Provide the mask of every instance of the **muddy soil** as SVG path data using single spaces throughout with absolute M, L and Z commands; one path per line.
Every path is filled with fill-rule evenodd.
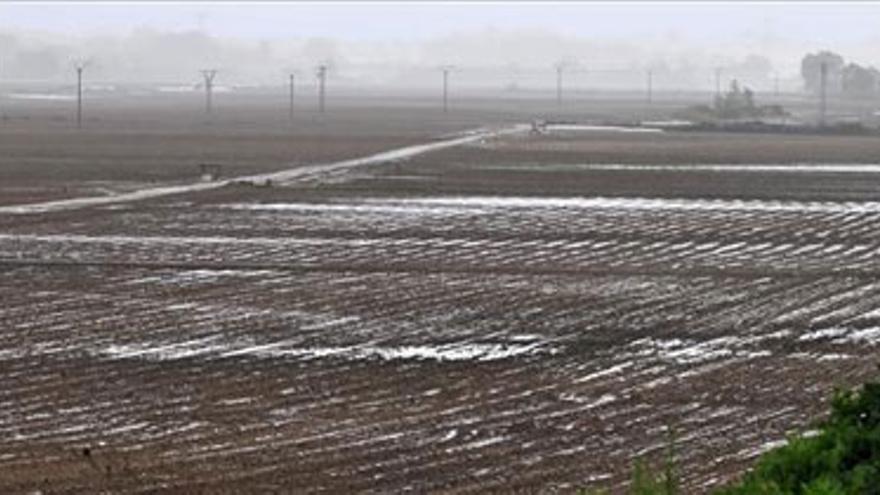
M 7 493 L 349 493 L 353 492 L 556 493 L 597 486 L 622 494 L 635 459 L 660 462 L 672 436 L 687 493 L 704 493 L 740 475 L 759 454 L 795 432 L 809 430 L 825 409 L 833 387 L 856 385 L 874 376 L 879 335 L 880 173 L 868 168 L 836 171 L 592 169 L 578 166 L 589 148 L 616 142 L 621 156 L 659 146 L 654 137 L 589 136 L 504 139 L 267 187 L 237 185 L 204 192 L 68 211 L 0 215 L 0 491 Z M 303 159 L 338 156 L 291 144 L 273 135 L 242 138 L 227 149 L 275 167 L 266 156 L 302 153 Z M 339 157 L 447 133 L 428 126 L 420 131 L 371 133 L 362 143 L 351 134 L 340 136 Z M 126 155 L 109 140 L 71 154 Z M 775 158 L 780 151 L 762 137 L 748 152 Z M 157 159 L 135 143 L 128 163 Z M 718 151 L 720 136 L 687 137 Z M 686 157 L 688 148 L 673 143 L 669 144 L 669 156 Z M 19 150 L 24 158 L 37 156 L 34 143 Z M 824 144 L 832 151 L 848 148 L 832 138 Z M 700 163 L 699 157 L 661 162 Z

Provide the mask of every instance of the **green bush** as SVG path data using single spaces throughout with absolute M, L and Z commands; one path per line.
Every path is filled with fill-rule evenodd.
M 752 471 L 737 485 L 720 491 L 718 495 L 880 495 L 880 383 L 868 383 L 857 391 L 840 391 L 834 395 L 830 417 L 821 425 L 818 435 L 808 437 L 796 437 L 791 439 L 788 444 L 768 452 L 761 457 Z
M 758 460 L 754 468 L 737 484 L 717 491 L 715 495 L 880 495 L 880 383 L 871 382 L 855 391 L 838 391 L 833 398 L 830 416 L 820 426 L 818 435 L 792 437 L 786 445 L 767 452 Z M 657 474 L 641 461 L 635 463 L 632 482 L 629 491 L 630 495 L 677 495 L 680 491 L 675 464 L 674 439 L 671 435 L 663 473 Z M 605 495 L 600 491 L 581 491 L 582 495 Z

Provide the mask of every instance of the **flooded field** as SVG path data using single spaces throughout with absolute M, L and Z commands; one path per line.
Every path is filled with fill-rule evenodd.
M 579 146 L 561 146 L 574 138 L 513 133 L 453 139 L 452 144 L 303 172 L 278 172 L 270 188 L 231 181 L 159 195 L 142 194 L 110 201 L 13 204 L 0 209 L 0 385 L 0 491 L 232 493 L 243 490 L 314 492 L 569 492 L 579 487 L 606 487 L 616 494 L 626 486 L 634 459 L 661 459 L 672 430 L 687 492 L 703 493 L 736 477 L 761 453 L 794 432 L 810 429 L 833 387 L 857 384 L 873 374 L 880 335 L 880 168 L 863 159 L 843 164 L 761 160 L 779 151 L 756 147 L 756 160 L 738 165 L 640 160 L 600 162 L 583 147 L 667 139 L 664 135 L 630 133 L 624 138 L 587 134 Z M 720 144 L 722 137 L 668 136 L 671 150 L 684 140 Z

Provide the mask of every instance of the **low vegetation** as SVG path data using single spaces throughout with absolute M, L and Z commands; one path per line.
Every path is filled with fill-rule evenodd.
M 717 95 L 713 105 L 698 105 L 688 108 L 681 117 L 697 122 L 760 121 L 771 119 L 781 119 L 787 117 L 788 113 L 779 105 L 758 105 L 755 100 L 754 92 L 747 87 L 741 87 L 735 79 L 726 93 Z
M 717 491 L 715 495 L 871 495 L 880 494 L 880 383 L 871 382 L 856 390 L 839 391 L 835 394 L 830 415 L 820 426 L 815 434 L 795 436 L 785 445 L 765 453 L 751 470 L 736 484 Z M 640 462 L 635 465 L 630 491 L 631 495 L 674 495 L 680 492 L 674 465 L 674 456 L 670 449 L 662 473 L 654 473 Z M 601 492 L 582 492 L 591 495 L 597 495 Z
M 766 453 L 738 485 L 721 491 L 719 495 L 857 495 L 880 494 L 880 383 L 868 383 L 857 391 L 840 391 L 835 395 L 830 416 L 820 427 L 818 434 L 793 438 L 784 446 Z

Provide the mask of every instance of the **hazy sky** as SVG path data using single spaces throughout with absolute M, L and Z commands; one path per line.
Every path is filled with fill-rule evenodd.
M 71 34 L 106 32 L 126 32 L 138 27 L 178 30 L 199 28 L 215 35 L 248 38 L 272 38 L 322 36 L 351 39 L 390 40 L 425 38 L 457 32 L 489 28 L 506 29 L 538 29 L 585 37 L 620 38 L 639 36 L 680 36 L 696 39 L 729 39 L 744 36 L 778 37 L 833 45 L 877 38 L 880 21 L 880 3 L 746 2 L 711 3 L 685 2 L 580 3 L 518 2 L 309 2 L 292 3 L 124 2 L 66 2 L 60 3 L 12 2 L 4 0 L 0 7 L 0 28 L 34 29 Z
M 590 84 L 598 84 L 599 73 L 625 69 L 635 71 L 624 81 L 611 81 L 607 84 L 641 85 L 644 68 L 667 69 L 668 75 L 656 78 L 657 85 L 713 86 L 715 67 L 725 67 L 729 75 L 766 88 L 775 74 L 797 85 L 803 55 L 821 50 L 834 50 L 853 62 L 880 67 L 880 2 L 528 2 L 524 1 L 468 2 L 166 2 L 21 2 L 0 0 L 0 58 L 6 60 L 6 78 L 33 79 L 67 78 L 72 60 L 94 60 L 93 77 L 184 79 L 196 73 L 194 67 L 221 67 L 227 80 L 274 80 L 280 70 L 311 71 L 316 63 L 332 62 L 336 75 L 364 81 L 397 77 L 411 85 L 413 74 L 388 75 L 383 66 L 402 70 L 414 66 L 431 67 L 448 64 L 465 69 L 456 79 L 480 78 L 479 68 L 494 67 L 494 73 L 482 78 L 495 84 L 502 78 L 527 86 L 529 77 L 543 77 L 541 84 L 553 84 L 552 64 L 560 61 L 591 70 Z

